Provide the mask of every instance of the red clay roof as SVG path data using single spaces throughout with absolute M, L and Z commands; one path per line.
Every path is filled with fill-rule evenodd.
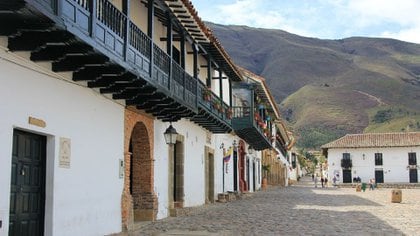
M 399 147 L 420 146 L 420 132 L 402 132 L 400 133 L 377 133 L 355 134 L 348 134 L 336 140 L 326 144 L 320 147 L 324 149 L 335 148 L 357 148 L 380 147 Z

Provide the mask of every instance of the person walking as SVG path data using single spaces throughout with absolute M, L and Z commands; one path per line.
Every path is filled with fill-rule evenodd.
M 324 179 L 324 185 L 326 189 L 328 187 L 327 182 L 328 184 L 328 179 L 326 176 Z
M 369 190 L 374 190 L 374 179 L 370 179 L 369 182 Z
M 321 177 L 321 185 L 323 189 L 324 187 L 324 177 Z
M 314 183 L 316 189 L 317 187 L 317 185 L 318 179 L 316 175 L 314 177 Z

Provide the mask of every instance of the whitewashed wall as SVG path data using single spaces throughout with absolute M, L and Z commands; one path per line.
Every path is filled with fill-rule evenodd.
M 262 152 L 260 151 L 256 151 L 255 155 L 256 169 L 257 180 L 256 185 L 256 190 L 260 190 L 261 189 L 262 179 Z
M 250 187 L 249 191 L 252 192 L 258 191 L 261 187 L 261 174 L 262 176 L 261 169 L 261 151 L 258 151 L 254 150 L 252 154 L 248 153 L 247 156 L 248 160 L 249 158 L 249 163 L 250 183 Z M 254 180 L 253 171 L 253 164 L 255 161 L 255 178 Z M 254 182 L 255 180 L 255 189 L 253 189 Z
M 0 168 L 0 218 L 3 222 L 0 235 L 7 235 L 8 228 L 12 141 L 13 129 L 15 128 L 47 136 L 47 153 L 45 223 L 45 235 L 103 235 L 121 231 L 121 196 L 123 180 L 119 178 L 118 161 L 123 155 L 124 110 L 122 106 L 88 88 L 72 84 L 48 70 L 43 69 L 28 61 L 20 58 L 0 47 L 0 97 Z M 71 138 L 71 159 L 70 168 L 58 168 L 59 137 Z M 28 124 L 29 115 L 46 121 L 46 127 L 43 128 Z
M 206 140 L 206 131 L 202 128 L 194 123 L 183 119 L 172 124 L 179 134 L 180 135 L 184 136 L 184 206 L 189 207 L 203 205 L 205 202 L 205 182 L 204 159 Z M 154 179 L 155 177 L 155 191 L 158 196 L 158 219 L 164 218 L 169 216 L 169 207 L 168 203 L 169 191 L 168 187 L 169 185 L 169 163 L 168 159 L 169 153 L 169 147 L 165 142 L 163 134 L 169 125 L 169 123 L 156 120 L 154 125 L 155 133 L 154 145 L 155 150 L 154 154 L 155 164 Z
M 229 148 L 233 146 L 234 139 L 238 145 L 240 139 L 236 136 L 229 134 L 216 134 L 215 137 L 215 178 L 216 178 L 215 185 L 215 193 L 221 193 L 230 191 L 234 191 L 234 177 L 233 172 L 234 168 L 233 151 L 228 162 L 223 162 L 223 149 L 220 149 L 222 142 L 226 152 L 228 152 Z M 239 171 L 237 180 L 239 185 Z M 239 155 L 238 157 L 238 164 L 239 162 Z M 223 183 L 223 177 L 224 179 L 224 186 Z
M 349 153 L 352 160 L 352 178 L 358 176 L 361 178 L 362 182 L 368 182 L 370 178 L 375 178 L 375 168 L 378 169 L 382 168 L 384 173 L 384 183 L 409 183 L 409 170 L 407 169 L 408 161 L 408 152 L 417 152 L 417 160 L 419 164 L 420 147 L 396 147 L 394 148 L 367 148 L 345 149 L 328 149 L 328 173 L 331 180 L 333 177 L 334 171 L 339 171 L 340 175 L 339 181 L 342 182 L 342 174 L 341 161 L 343 153 Z M 383 153 L 383 166 L 375 166 L 375 160 L 374 153 Z

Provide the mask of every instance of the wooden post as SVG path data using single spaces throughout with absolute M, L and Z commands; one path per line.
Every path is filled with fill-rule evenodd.
M 97 10 L 97 0 L 92 0 L 90 1 L 89 2 L 90 19 L 89 26 L 89 31 L 90 37 L 92 37 L 93 38 L 95 34 L 94 30 L 95 28 L 97 16 L 96 13 L 97 13 L 96 8 Z
M 153 40 L 154 24 L 154 0 L 148 0 L 148 23 L 147 34 L 150 39 L 150 53 L 149 74 L 152 79 L 153 78 L 154 62 L 154 44 Z
M 172 28 L 173 28 L 171 16 L 170 17 L 169 10 L 166 14 L 167 20 L 167 39 L 166 43 L 167 49 L 167 54 L 168 54 L 170 58 L 169 62 L 168 75 L 168 89 L 170 92 L 171 88 L 171 83 L 172 67 L 173 45 L 173 37 Z
M 122 9 L 123 13 L 126 17 L 124 25 L 125 25 L 124 30 L 124 53 L 124 59 L 126 62 L 127 58 L 127 54 L 129 46 L 130 32 L 129 33 L 130 27 L 130 16 L 129 12 L 130 6 L 130 0 L 123 0 L 122 7 Z

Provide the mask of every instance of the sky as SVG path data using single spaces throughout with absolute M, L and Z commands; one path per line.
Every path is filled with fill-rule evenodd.
M 340 39 L 355 36 L 392 38 L 415 43 L 420 43 L 420 0 L 191 0 L 202 20 L 227 25 L 244 25 L 252 27 L 272 29 L 279 29 L 302 36 L 324 39 Z

